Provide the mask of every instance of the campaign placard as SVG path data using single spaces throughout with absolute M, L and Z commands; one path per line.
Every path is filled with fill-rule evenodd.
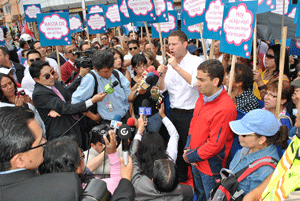
M 167 0 L 167 7 L 168 11 L 175 10 L 175 6 L 174 5 L 173 0 Z
M 88 14 L 97 13 L 102 13 L 103 11 L 103 6 L 105 5 L 101 4 L 94 4 L 96 5 L 91 5 L 87 6 L 87 12 Z
M 185 23 L 185 19 L 184 19 L 182 20 L 181 21 L 181 30 L 186 34 L 189 39 L 199 39 L 200 37 L 200 35 L 199 24 L 192 25 L 187 27 Z M 202 27 L 203 30 L 203 23 L 201 23 Z
M 95 34 L 102 33 L 106 33 L 107 31 L 106 27 L 106 23 L 105 19 L 103 15 L 103 13 L 94 13 L 90 14 L 87 14 L 87 22 L 89 33 L 90 35 Z
M 181 0 L 182 10 L 182 14 L 186 24 L 188 26 L 200 23 L 200 22 L 204 22 L 204 16 L 205 12 L 206 0 Z
M 300 56 L 300 38 L 295 38 L 297 39 L 292 39 L 291 42 L 289 52 L 290 55 L 296 55 Z
M 69 14 L 67 13 L 47 13 L 43 14 L 37 14 L 38 24 L 39 33 L 41 46 L 53 46 L 70 45 L 71 43 L 71 38 L 69 20 Z
M 74 16 L 70 16 L 69 20 L 70 26 L 70 30 L 71 34 L 83 31 L 83 29 L 84 31 L 83 26 L 80 15 L 72 15 Z
M 205 19 L 203 27 L 203 38 L 209 39 L 220 40 L 220 38 L 222 31 L 223 15 L 225 2 L 224 1 L 226 0 L 206 0 L 206 8 Z
M 118 5 L 119 9 L 119 12 L 121 20 L 122 25 L 123 25 L 127 24 L 131 22 L 130 17 L 127 6 L 126 0 L 117 0 Z
M 27 5 L 23 5 L 25 17 L 25 20 L 28 22 L 36 22 L 37 20 L 37 14 L 38 14 L 42 12 L 41 7 L 41 5 L 39 4 L 29 4 Z
M 123 25 L 123 32 L 125 35 L 129 35 L 129 32 L 133 31 L 132 23 L 128 23 L 130 24 Z M 139 29 L 137 26 L 134 26 L 134 30 L 136 33 Z
M 167 3 L 166 0 L 154 0 L 155 9 L 157 18 L 156 21 L 157 22 L 167 22 L 169 20 L 168 15 Z
M 287 14 L 284 16 L 287 16 L 291 18 L 295 18 L 295 16 L 297 8 L 297 4 L 290 4 L 288 8 Z
M 153 22 L 157 20 L 154 4 L 153 0 L 126 0 L 127 2 L 127 6 L 130 17 L 130 21 L 132 22 L 143 21 L 149 22 Z
M 297 22 L 298 17 L 298 13 L 300 10 L 300 1 L 297 2 L 295 17 L 294 20 L 294 22 L 292 23 L 296 24 Z
M 3 26 L 1 26 L 0 29 L 0 46 L 4 46 L 5 44 L 5 36 L 4 35 L 3 28 L 7 29 L 7 27 Z
M 288 11 L 288 8 L 291 3 L 290 0 L 276 0 L 276 10 L 270 11 L 274 13 L 281 14 L 282 16 L 283 12 L 283 2 L 285 2 L 284 13 L 286 15 Z
M 110 4 L 112 5 L 103 6 L 103 12 L 105 19 L 106 23 L 106 27 L 108 28 L 120 26 L 122 25 L 121 22 L 121 20 L 119 12 L 118 4 Z
M 252 46 L 253 34 L 255 22 L 255 18 L 257 9 L 257 1 L 248 1 L 246 2 L 226 3 L 224 8 L 223 25 L 222 27 L 223 31 L 221 37 L 220 48 L 220 52 L 222 52 L 242 57 L 246 58 L 250 58 L 251 50 Z
M 169 11 L 169 20 L 168 22 L 160 23 L 161 33 L 162 34 L 162 38 L 168 38 L 169 34 L 173 31 L 177 30 L 178 29 L 177 24 L 177 12 L 175 11 Z M 152 37 L 155 38 L 159 38 L 159 34 L 158 23 L 153 23 L 152 26 Z

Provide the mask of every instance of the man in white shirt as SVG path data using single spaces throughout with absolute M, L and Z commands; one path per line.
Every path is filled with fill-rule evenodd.
M 197 68 L 204 60 L 201 58 L 190 54 L 187 50 L 188 41 L 186 34 L 179 30 L 171 32 L 168 40 L 169 44 L 170 54 L 168 54 L 170 57 L 168 66 L 160 65 L 158 69 L 162 74 L 159 80 L 160 84 L 159 85 L 160 90 L 168 90 L 170 98 L 170 119 L 175 126 L 179 134 L 180 138 L 178 146 L 178 156 L 177 163 L 179 179 L 183 181 L 187 180 L 188 165 L 185 162 L 182 157 L 183 151 L 186 141 L 191 120 L 193 116 L 193 111 L 197 100 L 200 94 L 195 86 L 196 82 Z

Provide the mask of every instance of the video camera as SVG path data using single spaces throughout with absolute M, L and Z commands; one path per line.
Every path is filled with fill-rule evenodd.
M 94 127 L 90 132 L 90 133 L 92 137 L 94 136 L 97 140 L 98 141 L 101 143 L 105 145 L 105 142 L 103 138 L 104 134 L 107 138 L 109 142 L 110 140 L 110 138 L 108 132 L 110 129 L 109 125 L 105 124 L 101 124 L 99 125 Z
M 94 53 L 99 49 L 95 48 L 91 47 L 93 48 L 90 48 L 83 52 L 84 51 L 76 51 L 71 54 L 76 55 L 77 55 L 77 58 L 75 60 L 75 65 L 77 68 L 81 68 L 80 67 L 93 69 L 92 60 L 91 58 Z

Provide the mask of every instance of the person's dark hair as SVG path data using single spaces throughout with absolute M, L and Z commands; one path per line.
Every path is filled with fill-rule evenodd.
M 101 44 L 98 41 L 95 41 L 94 43 L 91 44 L 91 48 L 96 48 L 97 50 L 101 49 Z M 97 46 L 97 45 L 99 45 Z M 99 47 L 98 46 L 99 46 Z
M 192 44 L 196 45 L 197 44 L 196 39 L 190 39 L 188 42 L 189 45 Z
M 158 43 L 157 43 L 153 41 L 150 42 L 156 47 L 158 47 Z M 149 44 L 149 42 L 148 40 L 145 44 L 145 45 Z
M 92 56 L 92 63 L 93 67 L 95 67 L 98 71 L 106 67 L 108 68 L 112 68 L 113 66 L 114 61 L 113 54 L 112 52 L 104 50 L 97 50 Z
M 153 173 L 154 161 L 158 160 L 159 159 L 168 159 L 169 157 L 167 153 L 166 152 L 166 147 L 163 139 L 159 133 L 151 131 L 149 131 L 144 134 L 137 152 L 137 156 L 138 160 L 140 163 L 143 174 L 147 176 L 151 179 L 153 178 Z
M 128 33 L 128 38 L 130 35 L 130 34 L 134 32 L 136 36 L 137 34 L 137 32 L 131 31 Z
M 34 61 L 29 68 L 29 71 L 32 78 L 37 78 L 38 80 L 40 76 L 40 72 L 44 66 L 50 66 L 48 62 L 47 61 L 37 60 L 39 61 Z
M 157 61 L 156 57 L 152 51 L 145 51 L 142 53 L 146 56 L 144 57 L 148 57 L 151 61 L 153 61 L 152 65 L 154 66 L 157 71 L 157 67 L 158 68 L 160 64 L 158 60 Z
M 23 57 L 24 57 L 26 52 L 30 51 L 27 49 L 25 49 L 21 51 L 22 58 Z M 27 59 L 27 56 L 26 57 Z
M 282 105 L 285 107 L 291 99 L 292 95 L 293 95 L 294 89 L 291 85 L 289 81 L 285 80 L 283 80 L 282 85 L 282 87 L 281 100 L 286 99 L 287 101 Z M 270 82 L 266 85 L 266 90 L 268 90 L 277 93 L 278 91 L 278 87 L 279 81 L 277 80 Z
M 121 67 L 123 67 L 123 64 L 124 60 L 123 56 L 120 52 L 120 51 L 114 48 L 110 48 L 107 50 L 113 53 L 113 56 L 116 54 L 120 55 L 121 61 Z
M 0 171 L 8 171 L 11 167 L 10 161 L 16 154 L 24 152 L 28 150 L 32 147 L 33 142 L 35 141 L 35 137 L 31 130 L 29 129 L 28 125 L 29 121 L 34 120 L 34 113 L 29 109 L 22 107 L 1 107 L 0 112 L 0 167 Z
M 117 42 L 118 43 L 119 43 L 119 39 L 116 37 L 112 37 L 111 40 L 116 40 Z
M 30 44 L 30 49 L 35 49 L 34 46 L 36 43 L 40 43 L 40 41 L 38 40 L 36 41 L 35 41 L 31 43 Z
M 173 31 L 169 34 L 169 38 L 173 36 L 175 36 L 179 37 L 179 39 L 182 43 L 186 41 L 188 41 L 188 39 L 186 35 L 183 31 L 179 30 L 175 30 L 177 31 Z
M 28 41 L 26 41 L 22 39 L 20 40 L 19 41 L 20 47 L 23 49 L 27 42 Z
M 62 137 L 54 139 L 54 140 L 49 141 L 47 145 L 44 150 L 44 159 L 43 163 L 39 166 L 39 172 L 42 174 L 48 173 L 63 172 L 76 172 L 76 170 L 80 164 L 79 150 L 78 146 L 76 142 L 71 140 L 71 138 L 67 136 Z
M 248 66 L 243 64 L 240 64 L 236 63 L 235 68 L 235 82 L 242 82 L 242 89 L 245 91 L 249 89 L 252 89 L 253 85 L 253 73 L 252 69 Z M 227 70 L 227 74 L 229 75 L 231 70 L 231 65 L 229 65 L 226 70 Z
M 89 43 L 88 42 L 84 42 L 80 47 L 81 51 L 83 49 L 81 48 L 85 45 L 89 45 Z
M 102 33 L 100 37 L 101 39 L 102 36 L 106 36 L 108 39 L 109 37 L 107 33 Z
M 159 159 L 154 162 L 153 173 L 153 181 L 157 190 L 158 190 L 161 192 L 171 192 L 176 188 L 178 184 L 178 180 L 175 163 L 171 160 L 167 159 Z
M 131 64 L 133 68 L 134 68 L 139 65 L 142 64 L 147 64 L 147 60 L 145 56 L 142 54 L 137 54 L 133 56 L 131 60 Z
M 219 60 L 213 59 L 202 62 L 198 67 L 197 70 L 201 70 L 205 73 L 208 73 L 211 80 L 213 80 L 215 78 L 219 78 L 218 88 L 219 87 L 220 87 L 223 81 L 224 75 L 224 68 L 222 64 Z
M 275 135 L 273 136 L 264 136 L 267 138 L 266 143 L 269 145 L 267 146 L 274 144 L 283 149 L 286 149 L 288 147 L 289 131 L 287 126 L 283 125 L 281 125 L 279 129 Z M 255 134 L 259 137 L 261 137 L 261 135 Z
M 34 49 L 30 49 L 27 54 L 27 58 L 28 60 L 28 56 L 31 54 L 38 54 L 41 58 L 41 55 L 38 51 Z
M 1 73 L 0 74 L 0 84 L 3 77 L 4 77 L 8 78 L 12 81 L 14 85 L 15 93 L 16 95 L 17 90 L 17 86 L 15 81 L 11 76 Z M 10 103 L 7 97 L 4 96 L 2 89 L 0 89 L 0 98 L 1 102 Z
M 0 46 L 0 50 L 1 49 L 4 56 L 9 55 L 9 51 L 8 48 L 4 46 Z
M 281 45 L 279 44 L 275 44 L 277 45 L 273 45 L 268 48 L 272 50 L 273 50 L 275 59 L 276 67 L 276 68 L 273 74 L 275 75 L 275 76 L 279 74 L 279 67 L 280 57 L 280 53 Z M 284 72 L 284 73 L 288 78 L 289 76 L 289 58 L 288 51 L 284 50 L 286 51 L 285 57 Z
M 128 41 L 127 47 L 128 45 L 128 48 L 130 44 L 137 44 L 137 47 L 139 47 L 139 41 L 137 40 L 132 40 Z

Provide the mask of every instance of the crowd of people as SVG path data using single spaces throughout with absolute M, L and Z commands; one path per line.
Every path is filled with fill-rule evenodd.
M 265 164 L 239 182 L 238 188 L 239 196 L 245 200 L 286 200 L 289 194 L 300 187 L 295 179 L 287 176 L 290 170 L 294 172 L 294 177 L 299 178 L 299 174 L 295 169 L 300 135 L 298 131 L 300 102 L 300 66 L 294 56 L 286 53 L 282 86 L 279 87 L 279 76 L 280 44 L 275 44 L 271 41 L 258 40 L 257 69 L 253 70 L 253 59 L 238 58 L 234 70 L 232 87 L 229 87 L 232 57 L 219 51 L 220 41 L 215 41 L 207 53 L 213 55 L 213 59 L 204 58 L 203 52 L 206 48 L 197 47 L 195 40 L 189 40 L 184 32 L 178 30 L 171 33 L 162 46 L 157 40 L 140 33 L 130 32 L 128 36 L 116 37 L 113 28 L 106 34 L 86 36 L 78 33 L 72 35 L 72 44 L 67 46 L 47 47 L 41 46 L 40 41 L 34 40 L 27 34 L 21 35 L 17 45 L 12 41 L 9 32 L 6 37 L 6 45 L 0 48 L 0 198 L 4 200 L 82 200 L 87 196 L 109 200 L 216 200 L 212 192 L 221 176 L 220 172 L 226 168 L 230 170 L 232 176 L 253 165 L 257 160 L 269 158 L 278 163 L 277 167 Z M 276 116 L 278 91 L 282 91 L 279 108 L 280 114 Z M 124 129 L 132 135 L 124 140 Z M 91 184 L 94 190 L 101 185 L 100 190 L 89 191 Z M 129 130 L 121 125 L 131 125 Z M 162 53 L 166 53 L 167 58 L 163 58 Z

